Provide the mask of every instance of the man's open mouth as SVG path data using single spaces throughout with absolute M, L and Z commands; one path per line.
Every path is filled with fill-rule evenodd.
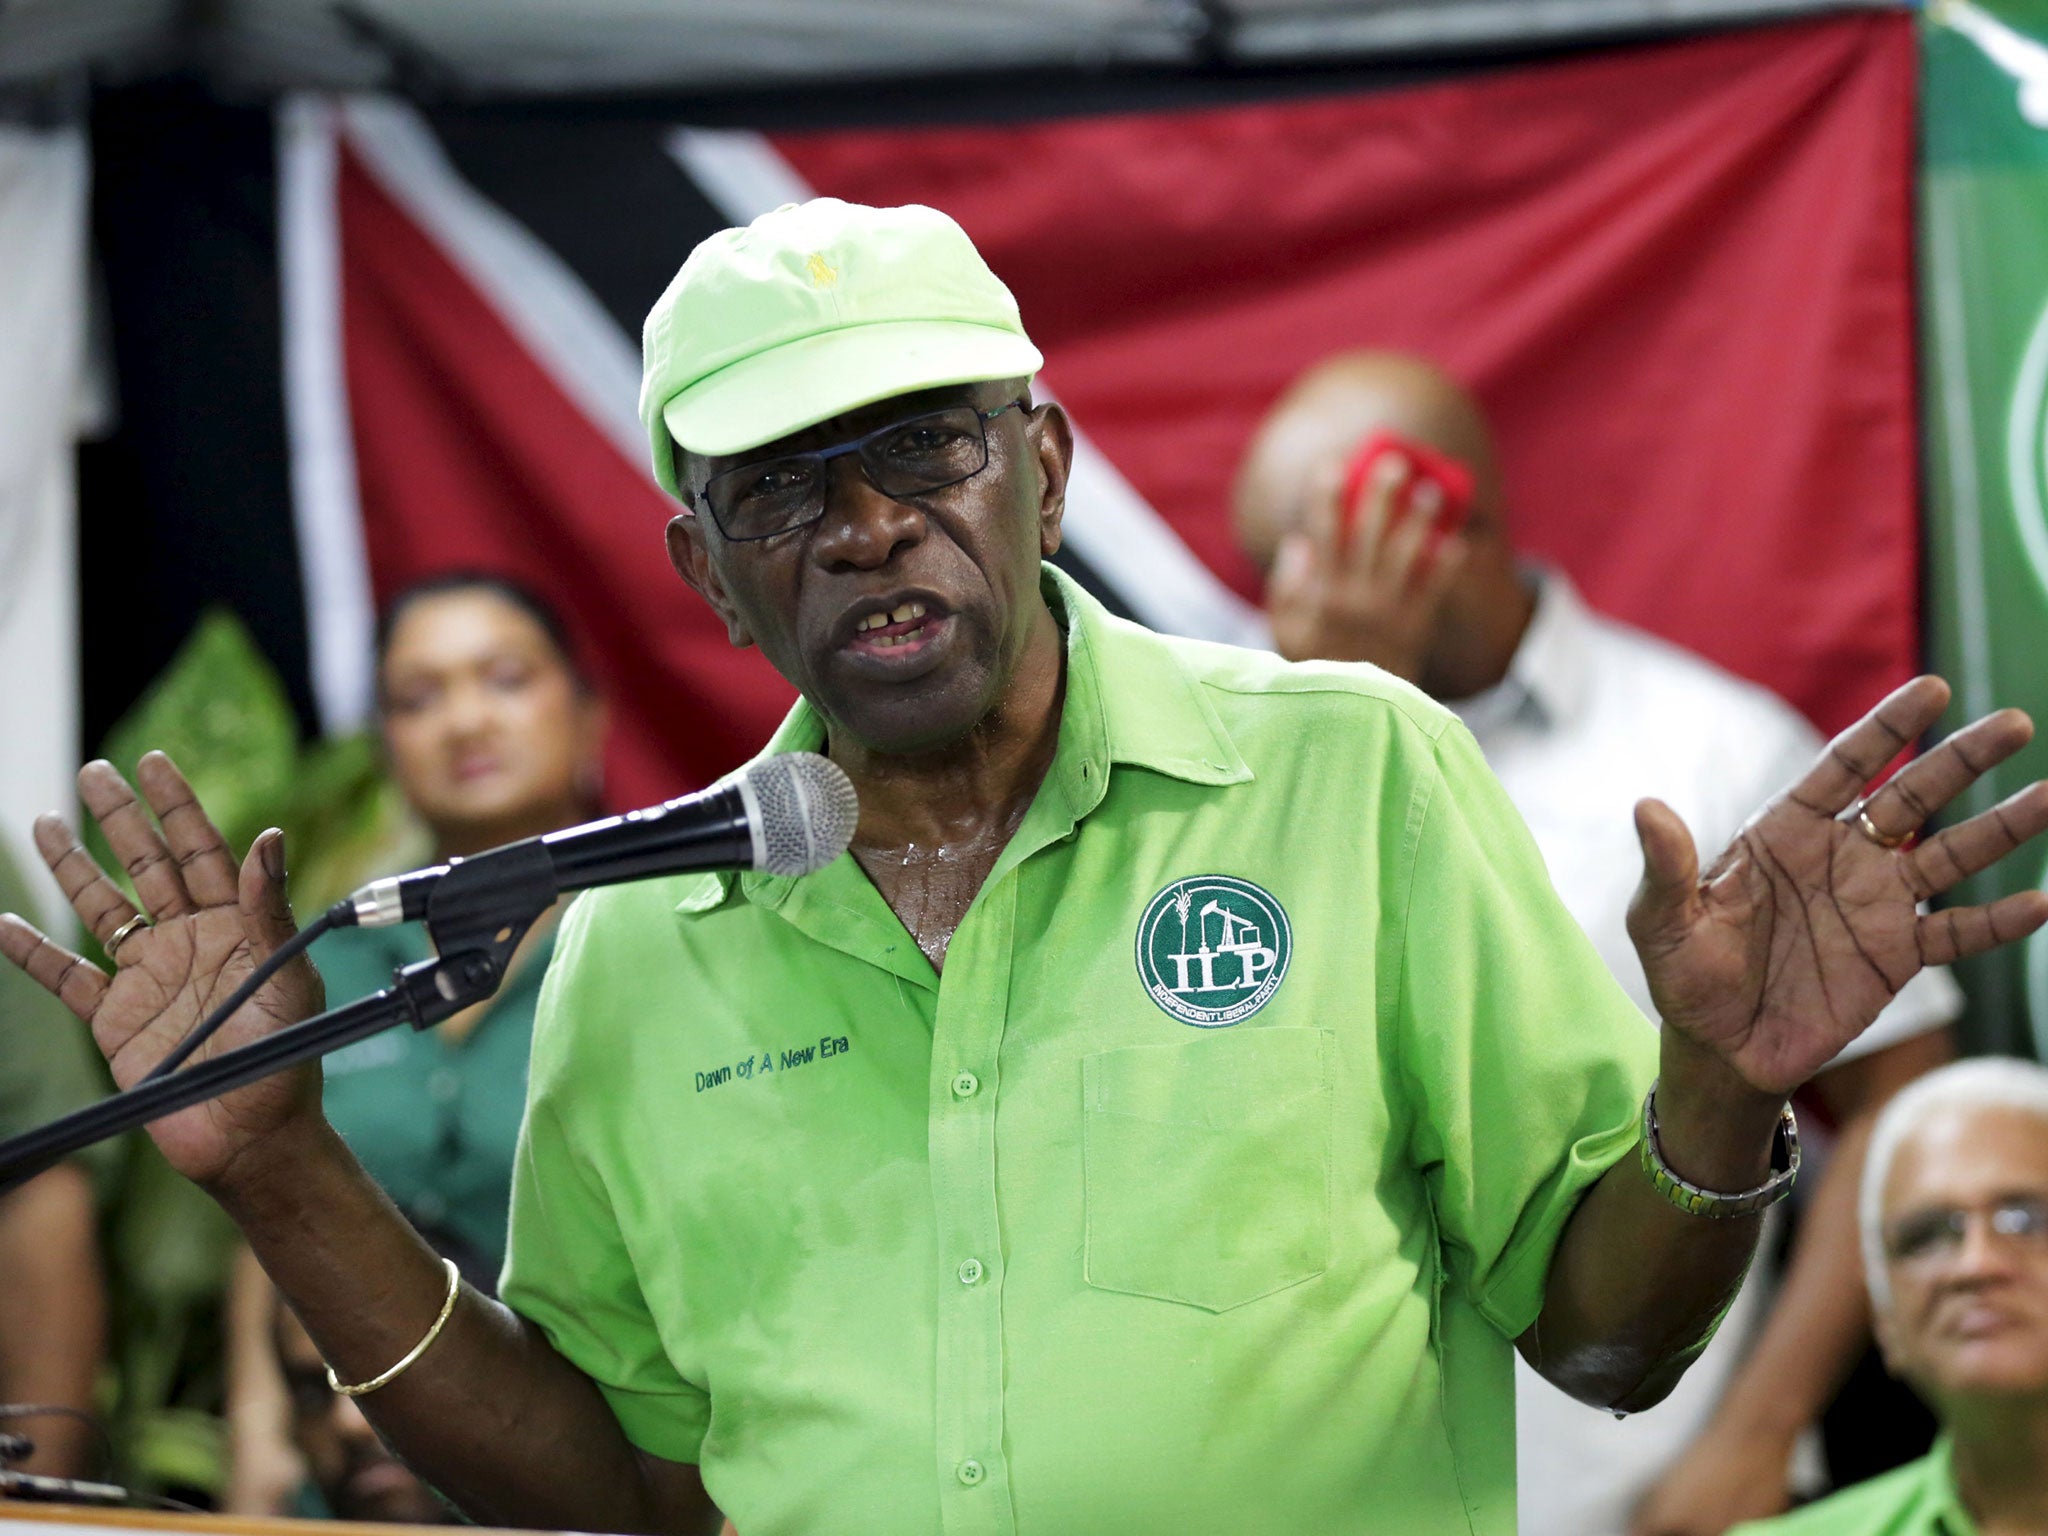
M 902 663 L 928 649 L 948 628 L 952 617 L 943 604 L 928 594 L 880 600 L 855 616 L 843 647 L 847 653 L 871 662 Z
M 926 629 L 931 616 L 925 602 L 913 600 L 902 603 L 891 610 L 878 610 L 860 620 L 856 626 L 854 642 L 874 649 L 890 649 L 912 643 Z

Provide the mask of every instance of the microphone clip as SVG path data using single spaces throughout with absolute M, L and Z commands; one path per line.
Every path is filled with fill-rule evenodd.
M 469 859 L 454 860 L 430 892 L 425 923 L 438 957 L 402 968 L 396 978 L 398 989 L 408 1002 L 415 1029 L 426 1029 L 492 995 L 503 980 L 518 945 L 532 924 L 555 903 L 560 893 L 553 861 L 539 839 L 530 839 Z

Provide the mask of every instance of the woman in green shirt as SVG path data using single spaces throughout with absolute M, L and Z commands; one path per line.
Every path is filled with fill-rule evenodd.
M 377 711 L 392 779 L 431 835 L 440 862 L 577 823 L 597 814 L 605 710 L 577 666 L 560 621 L 537 596 L 501 577 L 458 572 L 407 588 L 385 609 L 376 634 Z M 324 1112 L 374 1178 L 420 1229 L 478 1273 L 493 1278 L 503 1260 L 512 1165 L 524 1101 L 528 1050 L 537 996 L 553 943 L 553 913 L 530 931 L 496 997 L 425 1032 L 387 1031 L 337 1053 L 324 1063 Z M 238 1265 L 230 1302 L 231 1510 L 246 1513 L 277 1513 L 298 1479 L 287 1436 L 287 1406 L 269 1337 L 273 1303 L 260 1270 L 245 1253 Z M 424 932 L 409 927 L 338 930 L 312 949 L 332 1007 L 385 986 L 396 968 L 431 954 Z

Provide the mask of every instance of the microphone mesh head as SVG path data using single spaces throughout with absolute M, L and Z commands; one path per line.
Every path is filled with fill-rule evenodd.
M 838 766 L 819 754 L 801 752 L 775 755 L 750 767 L 743 777 L 758 804 L 760 817 L 760 846 L 766 850 L 757 867 L 771 873 L 794 877 L 811 873 L 834 861 L 848 847 L 858 820 L 858 799 L 849 778 Z

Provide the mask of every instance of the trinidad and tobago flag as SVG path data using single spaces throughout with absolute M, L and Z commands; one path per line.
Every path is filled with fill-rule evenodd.
M 1916 666 L 1918 541 L 1911 277 L 1914 37 L 1902 14 L 1857 15 L 1461 69 L 1255 77 L 1018 79 L 681 103 L 427 109 L 383 97 L 293 98 L 273 113 L 164 94 L 107 96 L 95 116 L 96 216 L 122 406 L 122 435 L 87 457 L 82 506 L 88 547 L 127 550 L 126 570 L 86 574 L 88 732 L 146 680 L 121 670 L 175 642 L 199 601 L 229 599 L 251 620 L 311 721 L 357 723 L 368 705 L 368 632 L 377 596 L 447 566 L 502 568 L 545 591 L 568 613 L 615 708 L 610 798 L 638 804 L 705 782 L 757 747 L 791 697 L 757 654 L 737 651 L 666 565 L 660 531 L 672 508 L 650 480 L 635 415 L 639 318 L 698 238 L 811 193 L 939 206 L 959 219 L 1012 290 L 1082 438 L 1063 561 L 1114 607 L 1162 629 L 1258 644 L 1257 578 L 1230 544 L 1227 488 L 1255 420 L 1296 372 L 1337 347 L 1392 346 L 1432 354 L 1479 392 L 1501 435 L 1517 541 L 1570 571 L 1596 604 L 1776 688 L 1829 728 Z M 94 650 L 95 614 L 120 614 L 122 644 Z

